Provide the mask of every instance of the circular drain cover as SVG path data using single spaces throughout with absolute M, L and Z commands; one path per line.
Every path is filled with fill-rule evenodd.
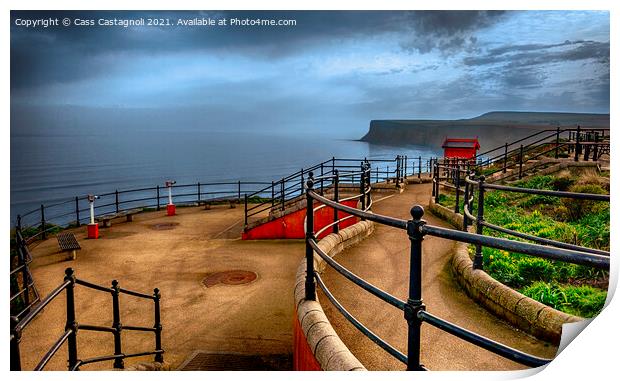
M 257 278 L 257 274 L 253 272 L 244 270 L 232 270 L 228 271 L 224 271 L 210 274 L 201 282 L 207 287 L 211 287 L 221 283 L 227 285 L 238 285 L 245 284 L 249 283 L 253 281 Z
M 171 230 L 175 228 L 175 227 L 179 225 L 179 223 L 175 222 L 168 222 L 164 223 L 159 223 L 151 225 L 150 226 L 151 229 L 156 230 Z

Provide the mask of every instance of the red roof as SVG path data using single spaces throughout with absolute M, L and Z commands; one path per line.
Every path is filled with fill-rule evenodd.
M 446 138 L 443 143 L 442 148 L 469 148 L 478 150 L 481 147 L 477 138 Z

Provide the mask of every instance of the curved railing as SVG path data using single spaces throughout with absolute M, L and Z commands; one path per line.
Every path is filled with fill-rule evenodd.
M 407 365 L 407 370 L 427 370 L 420 362 L 420 325 L 425 322 L 464 340 L 508 359 L 527 366 L 536 367 L 547 363 L 552 360 L 531 355 L 497 342 L 445 320 L 428 312 L 422 300 L 422 239 L 427 235 L 483 246 L 503 249 L 525 254 L 603 269 L 609 269 L 609 257 L 590 253 L 545 246 L 487 236 L 429 225 L 422 218 L 425 210 L 420 206 L 414 206 L 411 210 L 412 220 L 405 220 L 377 214 L 340 204 L 317 193 L 314 188 L 316 181 L 312 177 L 307 181 L 306 194 L 308 208 L 306 222 L 306 261 L 305 300 L 316 300 L 316 284 L 350 323 L 393 357 Z M 401 300 L 371 284 L 344 267 L 320 249 L 314 230 L 313 205 L 315 201 L 340 211 L 360 218 L 407 231 L 408 237 L 411 243 L 408 300 Z M 318 273 L 314 269 L 314 254 L 319 255 L 326 263 L 354 284 L 388 304 L 404 312 L 408 327 L 407 349 L 405 354 L 381 338 L 357 319 L 338 302 Z
M 244 203 L 246 225 L 249 218 L 271 209 L 284 208 L 287 203 L 304 195 L 304 183 L 310 171 L 323 174 L 338 169 L 341 174 L 359 172 L 361 163 L 372 163 L 372 182 L 393 182 L 397 185 L 408 177 L 416 176 L 421 177 L 423 173 L 429 173 L 435 158 L 410 158 L 405 155 L 399 155 L 392 159 L 371 159 L 333 158 L 294 173 L 277 181 L 265 182 L 257 181 L 201 182 L 186 184 L 175 184 L 171 186 L 173 202 L 181 204 L 227 202 Z M 46 204 L 42 204 L 37 208 L 16 216 L 16 227 L 21 230 L 25 240 L 30 243 L 38 239 L 46 239 L 47 235 L 63 228 L 82 225 L 90 220 L 88 194 Z M 160 210 L 168 201 L 167 187 L 157 185 L 155 186 L 113 191 L 99 194 L 94 206 L 95 216 L 119 213 L 136 208 Z M 325 180 L 321 182 L 322 189 L 331 189 L 332 184 Z M 350 183 L 356 183 L 358 179 L 351 176 Z
M 68 351 L 68 371 L 79 370 L 81 366 L 102 361 L 114 361 L 114 368 L 123 369 L 125 358 L 153 355 L 156 362 L 164 363 L 161 335 L 162 330 L 160 310 L 160 301 L 161 295 L 158 289 L 154 289 L 153 296 L 126 289 L 120 288 L 116 280 L 112 281 L 112 287 L 106 287 L 98 285 L 76 278 L 73 269 L 67 267 L 63 282 L 35 306 L 21 319 L 15 316 L 11 316 L 10 350 L 10 371 L 17 371 L 22 370 L 21 362 L 20 345 L 22 334 L 32 321 L 54 300 L 64 292 L 66 299 L 66 319 L 65 330 L 34 368 L 38 371 L 43 370 L 48 363 L 64 344 L 67 343 Z M 75 298 L 74 289 L 76 284 L 96 291 L 108 293 L 112 296 L 113 322 L 111 326 L 103 326 L 78 323 L 75 308 Z M 154 301 L 154 327 L 129 326 L 121 324 L 119 297 L 121 293 L 134 297 Z M 114 354 L 84 359 L 80 359 L 78 354 L 77 335 L 80 330 L 89 331 L 107 332 L 113 334 L 114 346 Z M 123 330 L 132 331 L 152 332 L 155 336 L 155 350 L 132 353 L 123 353 L 121 335 Z

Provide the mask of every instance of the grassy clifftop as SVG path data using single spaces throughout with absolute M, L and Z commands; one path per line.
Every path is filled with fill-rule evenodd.
M 382 144 L 413 144 L 433 146 L 440 146 L 446 136 L 457 137 L 473 137 L 478 136 L 483 150 L 495 147 L 505 142 L 515 140 L 540 130 L 561 127 L 575 127 L 579 124 L 583 127 L 609 127 L 609 114 L 561 113 L 533 112 L 490 112 L 471 119 L 445 120 L 371 120 L 369 131 L 361 140 L 371 143 Z

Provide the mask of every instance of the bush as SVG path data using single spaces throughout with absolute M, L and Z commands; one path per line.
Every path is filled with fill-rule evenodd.
M 568 300 L 566 295 L 560 286 L 556 283 L 536 282 L 520 291 L 522 294 L 558 310 L 563 310 L 568 303 Z
M 600 201 L 572 199 L 565 204 L 569 212 L 569 217 L 570 221 L 576 221 L 589 214 L 597 213 L 605 209 L 606 205 Z M 606 190 L 599 185 L 595 184 L 577 184 L 570 188 L 570 192 L 597 194 L 607 194 Z
M 588 318 L 596 316 L 603 308 L 607 295 L 606 291 L 587 286 L 567 286 L 563 289 L 568 303 L 564 306 L 564 311 Z
M 562 191 L 567 191 L 575 182 L 575 180 L 568 176 L 564 176 L 560 177 L 557 177 L 552 180 L 551 185 L 555 190 Z
M 553 264 L 549 261 L 541 258 L 530 257 L 528 258 L 523 258 L 517 262 L 517 268 L 520 275 L 527 284 L 538 281 L 549 280 L 554 278 L 556 271 Z

